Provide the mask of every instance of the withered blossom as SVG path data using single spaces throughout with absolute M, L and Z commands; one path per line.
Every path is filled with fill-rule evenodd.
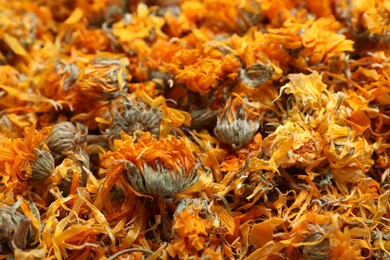
M 25 249 L 32 246 L 34 242 L 35 238 L 35 231 L 32 225 L 32 220 L 27 217 L 12 206 L 0 203 L 0 254 L 6 254 L 10 252 L 7 250 L 13 250 L 16 248 Z
M 167 200 L 171 200 L 176 195 L 189 188 L 197 182 L 200 176 L 198 172 L 199 171 L 198 167 L 195 167 L 187 174 L 185 169 L 181 165 L 177 170 L 171 169 L 156 161 L 155 161 L 154 165 L 149 165 L 145 163 L 140 171 L 133 163 L 127 161 L 123 163 L 127 169 L 126 178 L 135 190 L 143 194 L 161 198 Z
M 390 67 L 389 36 L 390 6 L 387 0 L 107 0 L 0 0 L 0 258 L 15 259 L 213 259 L 387 259 L 390 254 L 389 202 L 390 196 L 390 131 Z
M 28 179 L 33 180 L 43 180 L 47 178 L 54 172 L 55 166 L 55 162 L 53 157 L 50 151 L 44 150 L 37 150 L 36 154 L 37 153 L 36 157 L 32 163 L 32 174 L 30 178 Z
M 126 89 L 126 71 L 124 67 L 120 61 L 114 59 L 106 58 L 97 58 L 92 61 L 92 64 L 84 68 L 83 72 L 80 77 L 79 82 L 80 90 L 88 96 L 92 96 L 100 100 L 113 100 L 121 94 L 125 93 Z
M 57 161 L 67 155 L 67 153 L 73 151 L 81 144 L 86 140 L 87 130 L 82 124 L 77 124 L 76 126 L 70 122 L 66 121 L 65 122 L 61 122 L 54 125 L 51 130 L 51 134 L 46 138 L 45 143 L 48 147 L 55 161 Z
M 240 80 L 245 84 L 252 87 L 258 87 L 262 85 L 264 83 L 271 79 L 275 71 L 272 67 L 264 65 L 260 63 L 259 63 L 248 67 L 244 69 L 240 68 Z
M 88 153 L 81 149 L 77 149 L 76 151 L 68 153 L 65 158 L 62 159 L 61 163 L 57 165 L 54 172 L 51 177 L 52 184 L 58 187 L 59 191 L 65 196 L 72 194 L 76 192 L 76 187 L 85 187 L 87 178 L 87 172 L 89 172 L 90 166 L 90 159 Z
M 332 251 L 329 240 L 328 238 L 323 238 L 324 235 L 319 232 L 315 232 L 311 234 L 310 234 L 306 237 L 305 242 L 313 242 L 318 241 L 322 239 L 322 241 L 317 243 L 317 244 L 305 246 L 303 248 L 303 255 L 304 259 L 321 260 L 325 260 L 330 259 Z
M 241 148 L 250 142 L 258 130 L 260 126 L 260 116 L 256 112 L 256 108 L 252 107 L 249 103 L 240 97 L 237 96 L 228 100 L 224 108 L 220 113 L 217 119 L 217 124 L 214 129 L 214 133 L 221 142 L 229 144 L 235 149 Z
M 120 100 L 118 107 L 114 113 L 113 119 L 109 129 L 108 130 L 108 135 L 112 138 L 119 138 L 122 130 L 131 136 L 135 131 L 151 132 L 154 136 L 158 136 L 160 132 L 160 126 L 162 119 L 162 113 L 159 107 L 152 107 L 144 102 L 138 98 L 127 98 L 125 97 Z

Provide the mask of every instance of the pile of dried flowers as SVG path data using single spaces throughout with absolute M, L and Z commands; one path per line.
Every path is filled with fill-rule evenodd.
M 0 258 L 33 259 L 358 259 L 390 259 L 390 9 L 389 1 L 382 0 L 58 0 L 0 0 Z

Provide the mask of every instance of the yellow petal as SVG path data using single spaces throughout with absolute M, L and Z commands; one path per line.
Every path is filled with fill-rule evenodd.
M 262 247 L 270 241 L 273 240 L 273 236 L 274 228 L 285 222 L 282 218 L 276 218 L 276 217 L 267 220 L 263 222 L 257 224 L 252 227 L 250 234 L 250 240 L 253 246 L 257 249 Z
M 84 13 L 82 9 L 78 8 L 76 8 L 71 14 L 68 18 L 64 23 L 64 24 L 68 25 L 77 23 L 81 20 L 84 15 Z
M 228 213 L 226 209 L 221 206 L 212 206 L 211 209 L 212 212 L 217 215 L 220 220 L 227 229 L 227 234 L 233 235 L 235 230 L 235 225 L 234 220 L 230 214 Z
M 16 38 L 6 33 L 3 34 L 3 39 L 7 45 L 11 48 L 14 53 L 21 56 L 27 56 L 28 54 L 26 50 L 24 48 L 18 41 Z

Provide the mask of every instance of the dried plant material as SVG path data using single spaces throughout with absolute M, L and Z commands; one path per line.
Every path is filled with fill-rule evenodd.
M 136 191 L 145 195 L 149 195 L 169 199 L 189 188 L 196 183 L 201 174 L 209 174 L 207 169 L 196 164 L 195 159 L 190 149 L 188 141 L 184 139 L 177 139 L 171 136 L 158 140 L 152 137 L 151 133 L 143 133 L 134 141 L 129 136 L 123 135 L 121 140 L 114 140 L 114 152 L 110 152 L 105 155 L 107 159 L 104 163 L 108 166 L 110 162 L 121 162 L 126 173 L 125 177 Z M 113 161 L 115 157 L 117 161 Z
M 260 86 L 264 83 L 272 78 L 274 71 L 273 67 L 266 66 L 262 64 L 256 64 L 244 69 L 240 69 L 240 78 L 243 83 L 247 85 L 252 87 L 256 87 Z
M 247 144 L 251 141 L 253 137 L 258 130 L 260 126 L 260 115 L 255 111 L 260 109 L 255 104 L 251 104 L 240 97 L 237 96 L 229 99 L 226 104 L 224 109 L 220 113 L 217 120 L 217 124 L 214 130 L 214 132 L 219 139 L 224 143 L 230 144 L 234 149 L 238 149 Z
M 46 138 L 45 142 L 53 156 L 54 160 L 57 160 L 65 156 L 69 152 L 73 151 L 80 145 L 85 141 L 86 136 L 87 132 L 84 126 L 80 124 L 76 126 L 69 122 L 61 122 L 56 124 L 52 127 L 51 134 Z
M 348 18 L 352 30 L 357 36 L 366 38 L 370 39 L 374 41 L 382 41 L 387 42 L 389 39 L 389 30 L 388 26 L 389 12 L 389 7 L 387 1 L 362 1 L 356 0 L 354 1 L 347 2 L 349 5 L 350 13 Z
M 255 248 L 260 248 L 273 239 L 273 233 L 274 228 L 284 223 L 283 219 L 274 218 L 254 225 L 251 230 L 250 235 L 250 240 L 252 244 L 253 244 Z
M 314 163 L 317 159 L 321 158 L 321 153 L 323 142 L 321 135 L 316 132 L 312 131 L 308 127 L 301 123 L 292 121 L 287 121 L 284 125 L 280 126 L 270 135 L 263 141 L 264 152 L 267 156 L 271 157 L 278 153 L 280 148 L 283 147 L 289 152 L 284 157 L 280 157 L 280 161 L 275 162 L 285 168 L 293 165 L 304 168 Z
M 387 259 L 390 251 L 389 205 L 390 191 L 390 99 L 389 4 L 383 0 L 260 0 L 155 0 L 151 1 L 109 0 L 0 0 L 0 258 L 33 259 L 282 259 Z
M 120 137 L 121 130 L 130 135 L 134 134 L 137 131 L 151 132 L 155 137 L 159 136 L 160 130 L 160 126 L 162 119 L 162 113 L 159 107 L 154 108 L 140 100 L 136 98 L 124 98 L 119 104 L 119 106 L 116 110 L 111 124 L 109 130 L 109 136 L 116 138 Z
M 354 132 L 347 127 L 342 127 L 335 125 L 331 125 L 326 134 L 326 144 L 323 151 L 325 155 L 328 159 L 332 170 L 333 177 L 337 179 L 349 182 L 355 182 L 362 179 L 364 175 L 370 168 L 373 164 L 373 160 L 371 159 L 372 148 L 363 137 L 355 137 Z
M 160 41 L 154 48 L 160 48 L 167 49 L 163 56 L 154 56 L 160 53 L 152 51 L 152 58 L 154 58 L 155 62 L 151 62 L 151 65 L 156 67 L 161 64 L 160 70 L 167 71 L 175 75 L 175 80 L 180 84 L 184 84 L 190 90 L 202 94 L 207 94 L 214 88 L 216 88 L 226 80 L 235 80 L 238 76 L 240 63 L 233 54 L 224 55 L 224 53 L 217 48 L 213 47 L 212 43 L 198 46 L 195 48 L 185 47 L 189 43 L 174 42 L 170 43 Z M 184 48 L 179 47 L 184 44 Z
M 184 201 L 181 207 L 180 205 L 175 213 L 174 226 L 173 224 L 174 235 L 174 239 L 168 247 L 167 250 L 168 254 L 172 257 L 176 257 L 185 258 L 190 254 L 194 254 L 204 248 L 204 243 L 207 238 L 206 224 L 204 220 L 200 217 L 200 212 L 203 207 L 202 203 L 199 201 L 188 202 Z M 185 206 L 186 203 L 190 204 Z
M 111 100 L 118 96 L 126 91 L 126 73 L 122 65 L 119 61 L 112 59 L 104 58 L 99 59 L 95 59 L 92 64 L 84 68 L 83 72 L 79 80 L 79 85 L 81 92 L 88 96 L 92 96 L 100 100 Z
M 113 35 L 125 50 L 129 52 L 135 53 L 142 56 L 150 54 L 150 49 L 146 42 L 153 41 L 157 38 L 166 38 L 165 34 L 161 30 L 164 24 L 164 19 L 155 15 L 151 13 L 147 6 L 144 4 L 138 4 L 136 12 L 131 15 L 126 15 L 119 21 L 113 24 L 112 33 Z
M 43 180 L 47 178 L 53 173 L 55 168 L 55 164 L 54 159 L 50 151 L 44 150 L 37 150 L 37 154 L 32 166 L 31 165 L 32 171 L 32 175 L 29 180 Z
M 16 248 L 22 249 L 26 249 L 27 247 L 31 247 L 34 242 L 35 236 L 35 232 L 31 224 L 33 221 L 21 213 L 15 208 L 9 205 L 1 204 L 0 207 L 0 231 L 0 249 L 3 251 L 0 251 L 1 254 L 5 254 L 10 253 L 3 247 L 8 245 L 8 249 L 13 250 Z
M 188 176 L 185 172 L 185 170 L 180 167 L 177 171 L 171 171 L 156 161 L 151 167 L 144 163 L 142 172 L 139 171 L 135 165 L 130 162 L 124 162 L 127 169 L 127 173 L 126 178 L 135 190 L 143 194 L 162 198 L 163 199 L 169 199 L 189 188 L 199 179 L 198 169 L 192 169 Z
M 317 243 L 319 244 L 304 246 L 303 251 L 303 255 L 304 259 L 323 260 L 331 259 L 330 258 L 331 254 L 331 250 L 330 243 L 328 238 L 322 239 L 323 235 L 320 233 L 313 233 L 309 235 L 308 235 L 305 241 L 308 242 L 321 241 Z

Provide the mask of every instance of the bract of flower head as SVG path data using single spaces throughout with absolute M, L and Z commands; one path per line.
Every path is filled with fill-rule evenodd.
M 189 188 L 197 181 L 201 173 L 208 174 L 208 170 L 203 166 L 199 165 L 195 158 L 188 141 L 184 138 L 177 138 L 172 136 L 156 139 L 149 132 L 141 133 L 135 140 L 130 136 L 123 134 L 121 139 L 114 140 L 114 148 L 113 152 L 108 152 L 105 157 L 106 159 L 103 163 L 107 165 L 111 162 L 121 162 L 123 165 L 125 177 L 136 191 L 142 194 L 155 196 L 167 199 L 171 198 Z
M 142 99 L 135 97 L 128 98 L 124 97 L 118 104 L 111 124 L 109 130 L 109 135 L 112 137 L 120 137 L 121 130 L 130 135 L 134 134 L 134 132 L 138 131 L 151 132 L 155 137 L 159 136 L 160 130 L 160 126 L 162 119 L 162 112 L 159 107 L 152 107 L 142 101 Z
M 257 104 L 252 104 L 246 101 L 242 98 L 238 96 L 233 97 L 235 98 L 230 98 L 227 102 L 223 110 L 221 110 L 219 115 L 217 119 L 217 124 L 214 130 L 215 134 L 221 142 L 229 144 L 235 149 L 241 148 L 243 146 L 249 143 L 258 130 L 260 126 L 260 122 L 261 118 L 259 113 L 255 111 L 260 109 L 255 105 Z
M 79 86 L 81 91 L 86 95 L 90 95 L 94 96 L 98 99 L 105 100 L 109 100 L 113 99 L 126 91 L 126 74 L 125 70 L 120 62 L 114 59 L 102 58 L 93 60 L 91 64 L 83 69 L 83 72 L 79 80 Z
M 85 126 L 79 124 L 76 126 L 69 122 L 60 122 L 53 126 L 50 134 L 45 141 L 45 142 L 49 149 L 52 153 L 55 161 L 65 156 L 67 152 L 73 151 L 80 145 L 84 142 L 87 134 Z

